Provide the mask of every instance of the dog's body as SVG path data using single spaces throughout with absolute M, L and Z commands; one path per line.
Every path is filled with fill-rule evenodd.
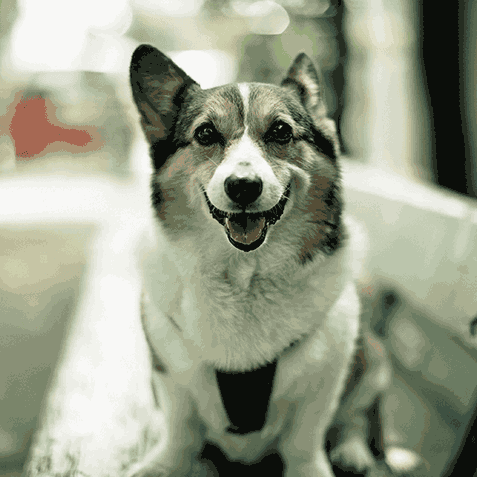
M 143 326 L 155 360 L 153 383 L 158 405 L 165 410 L 169 423 L 160 444 L 129 471 L 130 476 L 185 474 L 206 439 L 217 444 L 232 458 L 251 462 L 273 446 L 282 453 L 287 475 L 331 477 L 332 473 L 324 449 L 325 432 L 332 420 L 352 360 L 359 327 L 359 302 L 353 285 L 350 251 L 341 212 L 338 141 L 332 121 L 326 118 L 319 81 L 312 64 L 304 54 L 297 57 L 281 87 L 259 84 L 239 84 L 204 90 L 160 52 L 149 46 L 140 46 L 132 56 L 131 77 L 133 95 L 141 115 L 143 129 L 150 144 L 154 169 L 152 184 L 157 248 L 144 264 Z

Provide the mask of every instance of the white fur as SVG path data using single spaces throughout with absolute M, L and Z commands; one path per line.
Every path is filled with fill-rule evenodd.
M 234 175 L 239 177 L 250 176 L 257 176 L 263 181 L 263 190 L 260 198 L 247 208 L 247 212 L 251 213 L 265 211 L 270 209 L 278 203 L 284 191 L 285 187 L 279 183 L 271 167 L 264 157 L 262 152 L 249 136 L 247 127 L 245 132 L 235 145 L 230 148 L 226 153 L 224 159 L 217 168 L 210 182 L 206 192 L 210 200 L 214 206 L 223 211 L 237 212 L 240 210 L 234 210 L 234 204 L 226 194 L 224 187 L 224 182 L 227 177 Z
M 240 94 L 241 94 L 244 107 L 244 111 L 245 117 L 247 116 L 248 112 L 248 105 L 250 90 L 250 86 L 246 83 L 240 83 L 238 84 L 237 84 Z
M 131 469 L 128 476 L 140 476 L 161 466 L 171 470 L 192 461 L 194 452 L 199 450 L 202 442 L 198 426 L 201 421 L 207 426 L 206 438 L 222 447 L 230 457 L 248 461 L 256 459 L 279 437 L 278 446 L 288 467 L 287 476 L 315 476 L 330 477 L 332 473 L 323 449 L 324 435 L 336 409 L 358 333 L 359 301 L 351 281 L 350 258 L 346 248 L 336 253 L 329 261 L 313 266 L 313 272 L 297 268 L 288 278 L 289 294 L 287 298 L 278 290 L 270 289 L 263 292 L 278 305 L 269 313 L 249 321 L 238 304 L 229 308 L 223 306 L 222 291 L 211 293 L 216 287 L 215 270 L 200 268 L 200 258 L 178 260 L 173 246 L 168 249 L 159 249 L 150 258 L 145 275 L 146 330 L 157 354 L 167 370 L 167 374 L 154 373 L 154 384 L 169 420 L 168 435 L 150 453 L 145 460 Z M 269 360 L 299 335 L 308 333 L 300 344 L 290 349 L 279 359 L 266 425 L 261 431 L 243 436 L 225 433 L 229 424 L 215 380 L 214 366 L 248 366 L 251 358 L 258 360 L 269 351 Z M 242 274 L 250 276 L 257 264 L 252 260 L 237 260 L 235 264 L 228 264 L 229 277 L 234 284 L 229 292 L 231 297 L 244 287 Z M 246 325 L 254 331 L 242 343 L 240 330 Z M 238 353 L 230 353 L 230 343 L 238 343 Z M 285 336 L 273 336 L 273 331 L 283 327 Z M 284 278 L 274 271 L 270 275 L 279 280 Z M 167 316 L 166 310 L 181 329 L 177 328 Z M 263 329 L 269 340 L 268 346 L 263 341 Z M 287 329 L 287 321 L 294 321 L 294 327 Z M 256 297 L 257 305 L 264 295 Z M 195 410 L 199 419 L 193 419 Z
M 168 422 L 163 438 L 147 456 L 129 470 L 128 477 L 144 477 L 161 471 L 161 475 L 186 475 L 201 449 L 204 438 L 217 444 L 232 458 L 252 462 L 272 446 L 279 450 L 286 464 L 288 477 L 332 477 L 332 471 L 324 449 L 325 432 L 333 419 L 355 349 L 358 334 L 360 305 L 353 281 L 353 263 L 350 246 L 346 243 L 329 256 L 319 253 L 305 266 L 298 260 L 304 211 L 295 206 L 307 194 L 304 185 L 312 179 L 297 166 L 273 164 L 274 157 L 265 157 L 260 146 L 252 138 L 247 128 L 241 138 L 231 141 L 215 165 L 208 182 L 201 181 L 212 204 L 222 211 L 234 212 L 233 205 L 224 193 L 224 181 L 230 174 L 259 176 L 263 183 L 263 193 L 247 212 L 270 210 L 279 201 L 287 184 L 293 179 L 293 187 L 282 218 L 268 230 L 267 242 L 249 254 L 236 249 L 227 240 L 223 227 L 210 216 L 202 194 L 188 186 L 183 174 L 168 182 L 168 170 L 174 170 L 173 158 L 159 178 L 165 188 L 181 187 L 188 198 L 183 201 L 190 209 L 187 219 L 180 221 L 180 233 L 174 233 L 174 220 L 168 224 L 169 232 L 165 234 L 158 222 L 155 228 L 157 248 L 144 263 L 144 328 L 154 351 L 166 372 L 154 372 L 153 384 Z M 278 363 L 265 425 L 260 431 L 242 435 L 228 433 L 229 422 L 215 377 L 215 370 L 246 371 L 277 359 Z M 250 86 L 241 83 L 239 90 L 243 98 L 246 117 Z M 205 436 L 200 434 L 201 424 L 206 426 Z M 297 345 L 288 348 L 297 339 Z

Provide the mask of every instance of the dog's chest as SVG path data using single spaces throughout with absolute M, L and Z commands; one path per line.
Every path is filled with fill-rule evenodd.
M 233 276 L 224 274 L 223 278 L 202 278 L 183 291 L 179 320 L 183 321 L 189 339 L 194 340 L 203 351 L 203 358 L 220 368 L 237 370 L 254 368 L 274 359 L 295 340 L 306 334 L 319 323 L 320 315 L 313 302 L 313 294 L 306 288 L 293 287 L 282 277 L 267 277 L 256 273 L 248 279 L 248 285 L 244 287 Z
M 307 334 L 312 330 L 320 327 L 342 286 L 340 282 L 340 272 L 333 260 L 320 268 L 321 273 L 284 271 L 277 268 L 265 271 L 255 263 L 245 262 L 236 264 L 226 263 L 195 264 L 187 269 L 180 264 L 177 269 L 173 260 L 158 260 L 163 266 L 151 268 L 152 274 L 147 277 L 146 283 L 148 293 L 157 311 L 174 321 L 177 332 L 177 344 L 191 359 L 208 362 L 218 369 L 238 370 L 253 369 L 273 360 L 293 342 Z M 181 272 L 174 272 L 182 267 Z

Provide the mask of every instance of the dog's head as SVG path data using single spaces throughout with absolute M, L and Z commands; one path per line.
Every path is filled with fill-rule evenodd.
M 133 54 L 130 71 L 133 96 L 141 115 L 142 126 L 150 145 L 155 174 L 152 182 L 154 207 L 167 232 L 178 235 L 220 225 L 230 244 L 242 252 L 258 250 L 265 244 L 281 243 L 296 249 L 296 257 L 304 264 L 318 252 L 330 253 L 339 246 L 341 204 L 339 195 L 338 142 L 334 124 L 326 115 L 318 74 L 307 56 L 301 53 L 292 64 L 281 86 L 252 83 L 230 85 L 204 90 L 167 57 L 152 46 L 142 45 Z

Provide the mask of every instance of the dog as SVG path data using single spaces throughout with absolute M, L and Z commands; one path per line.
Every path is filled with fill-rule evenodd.
M 286 476 L 332 477 L 333 473 L 324 449 L 325 434 L 333 418 L 353 360 L 359 332 L 360 303 L 353 283 L 351 232 L 344 217 L 340 186 L 339 143 L 334 122 L 327 118 L 320 75 L 304 52 L 295 58 L 280 86 L 255 83 L 232 84 L 205 90 L 164 54 L 148 44 L 137 47 L 130 64 L 131 91 L 150 150 L 153 167 L 151 190 L 155 246 L 143 263 L 142 323 L 153 358 L 153 387 L 159 408 L 163 409 L 166 422 L 160 441 L 144 458 L 129 469 L 128 477 L 187 475 L 206 441 L 214 444 L 233 460 L 254 463 L 273 448 L 283 457 Z

